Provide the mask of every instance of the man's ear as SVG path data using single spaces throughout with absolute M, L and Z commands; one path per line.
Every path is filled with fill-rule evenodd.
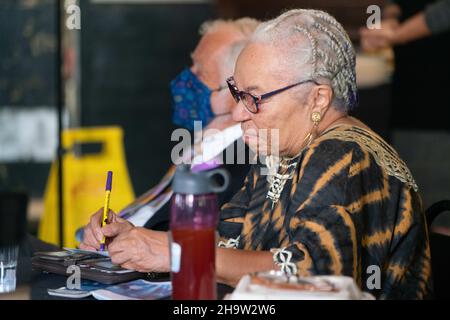
M 332 88 L 328 85 L 318 85 L 313 88 L 311 96 L 310 96 L 312 100 L 312 108 L 311 112 L 318 112 L 323 116 L 331 105 L 333 97 L 333 93 Z
M 213 92 L 210 97 L 211 108 L 214 114 L 217 115 L 225 114 L 227 113 L 231 113 L 233 108 L 236 104 L 230 93 L 226 90 L 222 90 L 218 92 Z

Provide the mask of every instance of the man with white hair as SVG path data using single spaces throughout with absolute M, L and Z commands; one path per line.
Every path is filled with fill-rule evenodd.
M 229 95 L 225 81 L 227 76 L 234 71 L 234 67 L 237 57 L 259 22 L 250 18 L 242 18 L 235 20 L 214 20 L 203 23 L 200 28 L 201 39 L 191 55 L 192 66 L 181 72 L 171 83 L 171 89 L 174 102 L 174 109 L 173 120 L 175 124 L 191 130 L 194 130 L 194 121 L 202 121 L 202 126 L 221 130 L 235 123 L 231 117 L 231 111 L 236 104 Z
M 259 26 L 237 60 L 234 75 L 227 80 L 231 94 L 239 105 L 233 110 L 233 119 L 241 123 L 244 140 L 250 148 L 258 152 L 265 161 L 252 166 L 241 190 L 221 209 L 221 218 L 237 227 L 232 230 L 219 227 L 220 239 L 216 257 L 217 278 L 221 282 L 234 286 L 244 274 L 275 269 L 293 275 L 344 275 L 352 277 L 362 290 L 367 291 L 382 299 L 421 299 L 429 297 L 431 292 L 431 279 L 430 252 L 425 219 L 418 188 L 409 170 L 393 148 L 364 124 L 347 114 L 357 103 L 354 49 L 343 27 L 331 16 L 323 11 L 298 9 L 289 11 Z M 167 234 L 135 228 L 113 240 L 108 249 L 114 263 L 137 270 L 162 272 L 169 270 L 169 242 Z M 261 129 L 277 133 L 278 139 L 272 140 Z M 378 271 L 379 281 L 369 281 L 374 269 Z M 271 153 L 275 144 L 278 154 Z M 268 168 L 269 175 L 261 174 Z

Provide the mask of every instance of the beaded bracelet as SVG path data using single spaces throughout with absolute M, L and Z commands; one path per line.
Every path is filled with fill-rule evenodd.
M 280 267 L 281 271 L 289 275 L 296 275 L 297 273 L 297 268 L 296 264 L 290 261 L 292 258 L 292 252 L 289 251 L 284 248 L 275 248 L 270 250 L 273 254 L 273 260 L 276 265 Z

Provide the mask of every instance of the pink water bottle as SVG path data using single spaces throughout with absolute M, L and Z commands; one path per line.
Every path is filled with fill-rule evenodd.
M 171 273 L 173 292 L 173 299 L 179 300 L 184 299 L 217 299 L 217 291 L 215 265 L 216 231 L 219 214 L 216 193 L 224 191 L 229 183 L 229 173 L 223 169 L 199 172 L 192 172 L 188 165 L 179 165 L 176 171 L 172 185 L 173 193 L 170 210 L 171 219 L 170 223 L 171 235 L 170 253 L 171 257 Z M 222 176 L 223 184 L 219 185 L 213 176 Z

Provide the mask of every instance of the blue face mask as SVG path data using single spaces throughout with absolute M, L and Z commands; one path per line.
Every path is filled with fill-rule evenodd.
M 173 123 L 177 125 L 181 126 L 190 130 L 194 130 L 194 121 L 202 121 L 202 127 L 204 128 L 213 118 L 215 116 L 212 110 L 210 101 L 212 90 L 207 87 L 189 68 L 186 68 L 170 83 L 173 101 Z

